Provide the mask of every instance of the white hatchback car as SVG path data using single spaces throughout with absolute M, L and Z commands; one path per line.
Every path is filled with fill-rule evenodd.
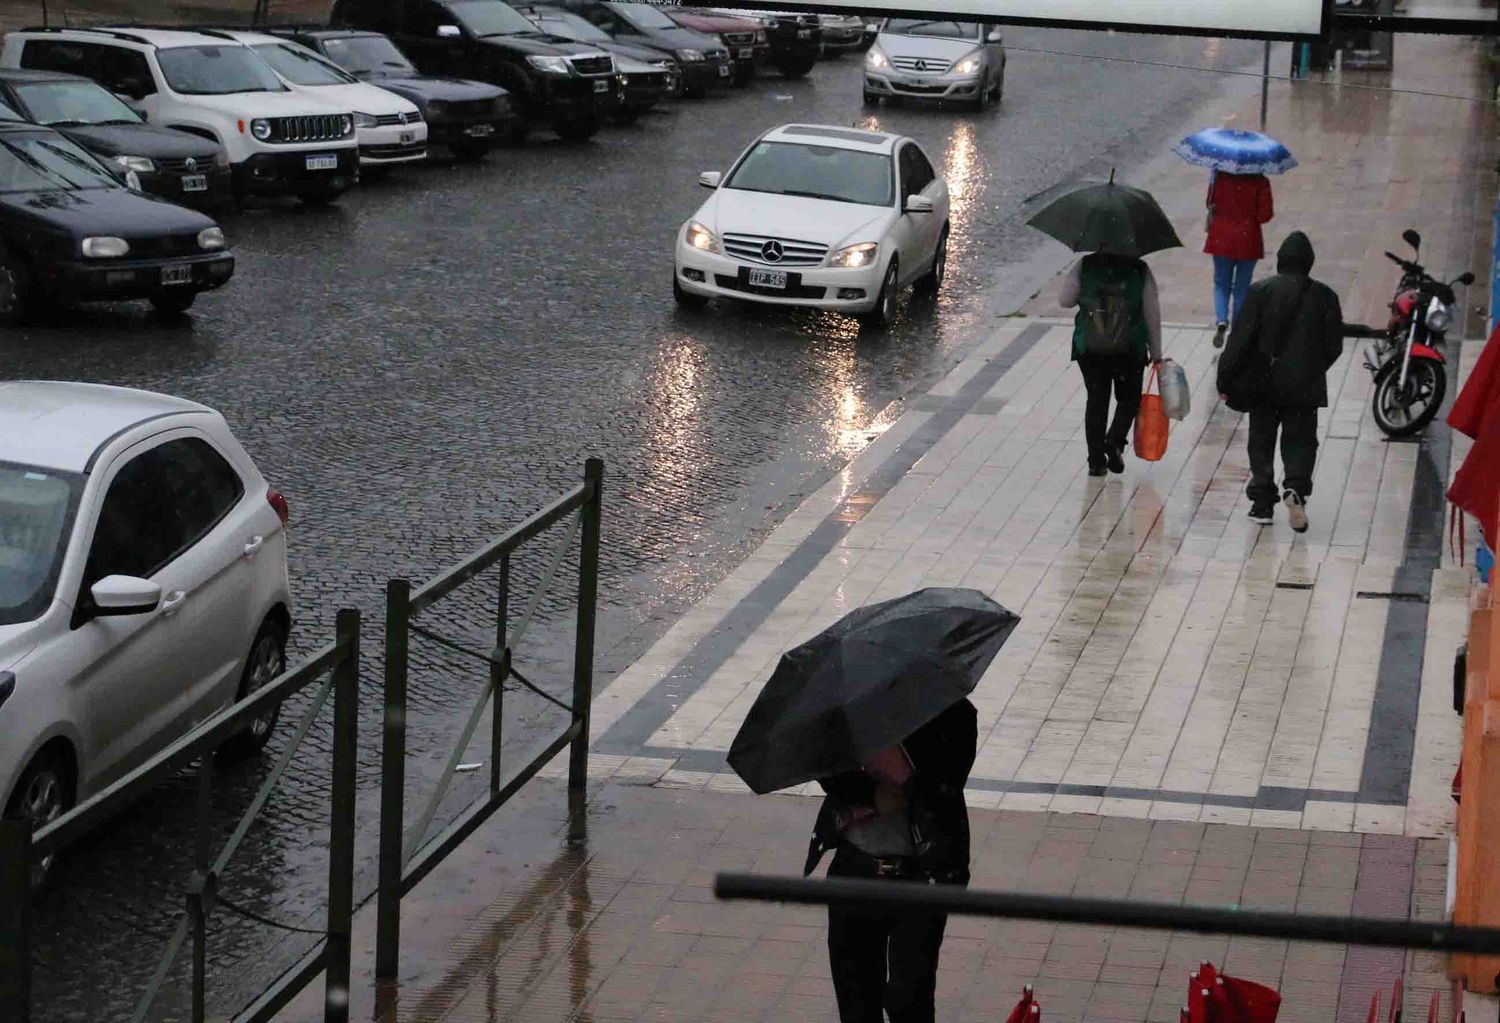
M 217 411 L 181 398 L 76 382 L 0 382 L 0 807 L 39 826 L 129 772 L 208 716 L 280 675 L 291 621 L 286 555 L 286 501 L 270 488 Z M 226 744 L 225 754 L 245 757 L 265 746 L 278 717 L 272 710 Z
M 877 326 L 892 320 L 899 291 L 909 284 L 935 294 L 945 276 L 949 225 L 949 196 L 946 184 L 916 141 L 894 134 L 832 126 L 793 124 L 775 128 L 752 143 L 726 174 L 705 172 L 699 182 L 715 192 L 678 231 L 673 288 L 678 303 L 696 307 L 717 296 L 774 304 L 815 307 L 858 315 Z

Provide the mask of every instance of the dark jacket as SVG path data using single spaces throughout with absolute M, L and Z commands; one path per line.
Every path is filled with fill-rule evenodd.
M 919 869 L 924 877 L 942 883 L 968 884 L 971 834 L 963 791 L 977 751 L 977 709 L 967 700 L 962 700 L 910 735 L 903 744 L 914 770 L 907 788 L 908 806 Z M 840 843 L 836 820 L 841 807 L 874 803 L 874 780 L 862 771 L 852 771 L 819 781 L 827 793 L 816 822 L 804 874 L 811 873 L 824 852 Z
M 1282 244 L 1278 252 L 1278 273 L 1251 286 L 1243 307 L 1239 312 L 1219 363 L 1217 378 L 1220 394 L 1228 391 L 1245 353 L 1254 345 L 1277 357 L 1267 402 L 1281 408 L 1326 408 L 1328 401 L 1326 373 L 1342 354 L 1342 314 L 1338 297 L 1331 288 L 1309 277 L 1315 256 L 1312 245 L 1304 233 L 1295 230 Z

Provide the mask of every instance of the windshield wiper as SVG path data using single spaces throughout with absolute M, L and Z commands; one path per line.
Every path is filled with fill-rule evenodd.
M 80 120 L 59 120 L 46 123 L 48 127 L 59 128 L 86 127 L 93 126 L 101 122 L 95 122 Z
M 104 126 L 136 125 L 142 123 L 138 120 L 130 119 L 117 118 L 115 119 L 108 119 L 97 123 L 99 126 Z

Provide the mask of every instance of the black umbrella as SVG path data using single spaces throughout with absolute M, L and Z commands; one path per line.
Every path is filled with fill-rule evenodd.
M 1078 252 L 1096 252 L 1139 257 L 1157 251 L 1181 246 L 1181 242 L 1168 219 L 1151 194 L 1146 191 L 1115 183 L 1113 172 L 1108 183 L 1085 183 L 1066 191 L 1030 219 L 1028 223 Z
M 930 588 L 855 610 L 822 633 L 784 655 L 747 716 L 728 753 L 728 763 L 755 792 L 765 793 L 858 768 L 876 753 L 893 746 L 972 692 L 988 665 L 1020 620 L 1018 616 L 974 589 Z

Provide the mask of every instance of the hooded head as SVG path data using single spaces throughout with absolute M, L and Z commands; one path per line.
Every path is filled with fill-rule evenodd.
M 1302 231 L 1293 231 L 1283 242 L 1278 251 L 1277 269 L 1279 273 L 1309 274 L 1314 264 L 1315 256 L 1313 247 L 1307 236 Z

